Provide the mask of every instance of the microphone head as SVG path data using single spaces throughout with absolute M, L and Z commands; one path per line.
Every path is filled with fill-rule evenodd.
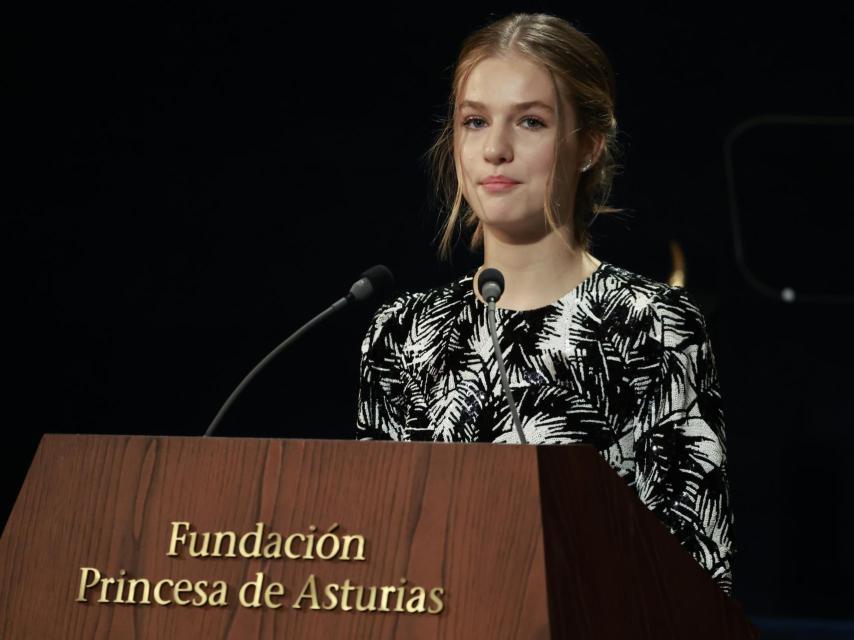
M 388 288 L 392 286 L 394 282 L 394 277 L 390 270 L 385 265 L 375 265 L 362 273 L 361 277 L 368 278 L 375 290 L 379 291 Z
M 362 273 L 360 278 L 351 288 L 349 293 L 355 301 L 365 301 L 379 291 L 385 290 L 391 287 L 394 282 L 394 278 L 390 270 L 383 265 L 375 265 Z
M 480 293 L 484 300 L 488 301 L 492 299 L 496 301 L 500 299 L 505 287 L 505 282 L 503 274 L 498 270 L 494 268 L 488 268 L 481 272 L 478 278 L 477 286 Z

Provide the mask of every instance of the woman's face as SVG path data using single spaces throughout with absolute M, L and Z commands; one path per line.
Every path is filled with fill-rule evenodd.
M 544 202 L 549 174 L 554 160 L 554 147 L 557 130 L 557 96 L 548 73 L 544 68 L 518 55 L 483 59 L 472 71 L 460 97 L 456 124 L 456 151 L 462 174 L 463 195 L 482 223 L 508 242 L 523 242 L 539 238 L 548 232 L 544 215 Z M 571 106 L 564 103 L 562 113 L 566 132 L 564 152 L 569 180 L 560 181 L 556 172 L 556 194 L 562 218 L 570 213 L 577 183 L 578 135 L 569 135 L 576 127 L 576 116 Z M 490 185 L 483 182 L 496 174 L 516 181 L 510 185 Z

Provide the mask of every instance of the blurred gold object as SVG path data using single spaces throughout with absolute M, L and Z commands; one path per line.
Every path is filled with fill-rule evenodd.
M 677 240 L 671 240 L 669 244 L 673 269 L 669 277 L 668 282 L 671 286 L 684 287 L 685 283 L 685 257 L 681 246 Z

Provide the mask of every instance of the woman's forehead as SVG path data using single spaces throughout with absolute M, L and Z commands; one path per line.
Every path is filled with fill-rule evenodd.
M 538 107 L 554 111 L 556 98 L 554 87 L 549 73 L 543 66 L 520 56 L 510 57 L 489 57 L 476 64 L 462 86 L 458 103 L 460 107 L 469 106 L 480 109 L 495 110 Z

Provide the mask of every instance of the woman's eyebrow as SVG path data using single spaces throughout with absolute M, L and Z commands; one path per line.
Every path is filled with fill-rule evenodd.
M 511 106 L 516 110 L 526 109 L 537 106 L 550 111 L 554 111 L 553 107 L 539 100 L 519 103 Z M 460 103 L 460 108 L 468 106 L 477 109 L 488 110 L 485 104 L 477 101 L 465 100 Z

